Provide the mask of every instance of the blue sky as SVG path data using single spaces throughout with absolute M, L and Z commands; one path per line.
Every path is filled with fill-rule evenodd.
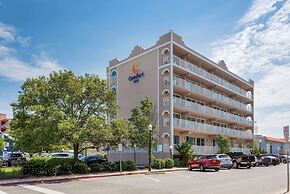
M 78 74 L 89 73 L 95 73 L 105 79 L 105 69 L 109 60 L 116 57 L 120 59 L 127 57 L 132 48 L 137 44 L 147 48 L 156 42 L 159 36 L 171 29 L 182 36 L 186 44 L 195 50 L 215 60 L 224 59 L 232 71 L 246 78 L 251 78 L 255 80 L 257 85 L 256 110 L 256 118 L 260 131 L 265 134 L 281 137 L 282 125 L 289 123 L 290 113 L 290 95 L 286 88 L 280 84 L 288 81 L 286 71 L 290 70 L 287 50 L 289 45 L 289 1 L 271 0 L 257 1 L 239 0 L 232 1 L 228 0 L 176 1 L 123 1 L 99 1 L 87 0 L 82 3 L 69 0 L 55 1 L 43 0 L 0 0 L 0 86 L 3 90 L 0 94 L 0 112 L 11 114 L 9 104 L 15 100 L 20 87 L 26 77 L 48 74 L 51 70 L 70 69 Z M 279 75 L 281 72 L 285 78 L 277 79 L 271 75 Z M 274 86 L 264 88 L 265 84 L 271 83 L 275 80 Z M 273 95 L 274 105 L 269 99 L 269 94 Z M 278 26 L 279 22 L 283 22 L 284 26 Z M 275 40 L 278 32 L 280 40 Z M 284 44 L 281 49 L 281 40 Z M 283 93 L 284 98 L 280 98 Z M 284 17 L 285 21 L 280 20 Z

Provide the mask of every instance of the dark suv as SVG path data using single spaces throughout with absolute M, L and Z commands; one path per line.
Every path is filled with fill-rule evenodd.
M 226 154 L 231 157 L 233 165 L 233 168 L 245 167 L 249 168 L 253 167 L 252 166 L 255 162 L 255 156 L 251 155 L 247 155 L 242 153 L 243 152 L 231 152 Z
M 26 161 L 26 158 L 24 157 L 23 156 L 21 153 L 8 153 L 3 156 L 3 160 L 6 164 L 8 167 L 13 166 L 19 166 L 23 165 Z
M 257 164 L 259 166 L 269 166 L 271 163 L 271 158 L 268 157 L 264 155 L 259 154 L 257 155 L 256 156 L 258 161 Z

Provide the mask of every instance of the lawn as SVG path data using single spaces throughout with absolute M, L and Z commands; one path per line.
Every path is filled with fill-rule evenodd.
M 14 178 L 18 178 L 22 177 L 22 168 L 20 167 L 1 167 L 0 170 L 0 179 Z

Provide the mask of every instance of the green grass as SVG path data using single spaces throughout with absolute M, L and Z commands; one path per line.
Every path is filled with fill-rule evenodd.
M 13 178 L 18 178 L 22 177 L 22 168 L 20 167 L 2 167 L 4 168 L 0 168 L 0 179 Z

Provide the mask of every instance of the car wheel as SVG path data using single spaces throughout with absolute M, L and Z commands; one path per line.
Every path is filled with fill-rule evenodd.
M 205 171 L 205 169 L 203 165 L 201 163 L 200 167 L 200 171 Z
M 288 162 L 285 160 L 283 160 L 283 163 L 286 164 Z
M 251 167 L 251 165 L 249 165 L 248 164 L 247 169 L 250 169 Z
M 215 171 L 219 171 L 219 168 L 218 168 L 216 169 L 215 170 Z
M 188 164 L 188 170 L 191 171 L 192 171 L 192 168 L 190 164 Z
M 233 168 L 238 169 L 239 167 L 237 162 L 235 160 L 233 163 Z
M 230 169 L 229 170 L 233 167 L 231 166 L 230 166 L 226 168 Z
M 268 163 L 264 165 L 268 167 L 270 165 Z

